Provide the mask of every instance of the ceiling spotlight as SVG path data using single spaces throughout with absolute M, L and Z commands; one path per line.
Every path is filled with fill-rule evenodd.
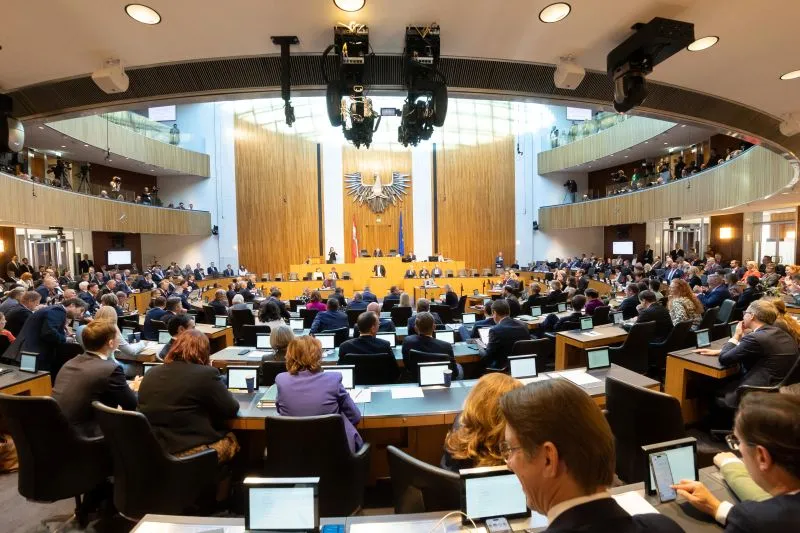
M 355 12 L 361 10 L 365 6 L 366 0 L 332 0 L 336 7 L 343 11 L 350 12 Z
M 154 25 L 161 22 L 161 17 L 159 13 L 153 9 L 142 4 L 129 4 L 125 6 L 125 12 L 132 18 L 138 22 L 149 25 Z
M 61 145 L 61 148 L 66 148 L 66 145 Z
M 788 72 L 780 76 L 781 81 L 782 80 L 790 80 L 800 78 L 800 70 L 796 70 L 794 71 Z
M 695 40 L 695 41 L 688 45 L 687 49 L 693 52 L 705 50 L 715 45 L 719 41 L 719 37 L 715 36 L 707 36 Z
M 44 128 L 44 126 L 38 126 L 39 129 L 43 130 Z
M 571 10 L 571 6 L 567 3 L 563 2 L 558 2 L 547 6 L 539 13 L 539 20 L 545 23 L 553 23 L 561 21 L 568 16 Z

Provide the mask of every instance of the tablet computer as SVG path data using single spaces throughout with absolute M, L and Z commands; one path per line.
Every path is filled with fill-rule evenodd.
M 610 367 L 610 356 L 608 346 L 603 346 L 605 347 L 591 348 L 586 350 L 587 354 L 587 369 L 592 370 L 601 369 Z
M 321 343 L 323 350 L 329 350 L 335 348 L 335 343 L 334 334 L 316 334 L 314 335 Z
M 509 356 L 508 360 L 510 368 L 510 373 L 512 377 L 519 379 L 524 378 L 537 377 L 538 373 L 537 368 L 537 356 L 533 354 L 529 355 Z
M 434 332 L 434 337 L 439 340 L 442 340 L 452 345 L 455 343 L 454 331 L 450 330 L 437 331 L 438 330 Z
M 246 491 L 245 530 L 251 532 L 319 532 L 319 477 L 297 478 L 250 478 L 244 479 L 243 485 Z
M 710 337 L 708 329 L 699 329 L 695 331 L 696 337 L 696 346 L 698 349 L 707 347 L 711 345 Z
M 444 361 L 439 362 L 418 363 L 419 377 L 419 387 L 432 386 L 441 386 L 445 384 L 444 371 L 449 369 L 449 363 Z
M 477 522 L 492 518 L 503 517 L 507 519 L 531 516 L 527 507 L 525 494 L 516 475 L 504 466 L 497 466 L 460 470 L 462 524 L 467 525 L 470 519 Z
M 229 365 L 227 368 L 228 378 L 227 390 L 236 391 L 246 391 L 247 389 L 246 378 L 254 378 L 254 388 L 257 387 L 257 379 L 258 367 L 254 366 L 233 366 Z
M 645 471 L 650 473 L 644 477 L 646 494 L 655 495 L 657 488 L 656 481 L 654 477 L 650 456 L 654 454 L 663 454 L 667 456 L 670 471 L 673 477 L 673 483 L 678 483 L 681 479 L 694 480 L 699 480 L 699 475 L 696 458 L 697 454 L 697 442 L 694 437 L 685 438 L 642 446 L 643 455 L 642 460 L 646 467 Z
M 388 341 L 390 344 L 390 346 L 394 348 L 396 345 L 396 334 L 394 333 L 389 332 L 387 333 L 377 333 L 376 338 Z
M 35 373 L 37 370 L 37 353 L 31 352 L 22 351 L 20 354 L 20 365 L 19 370 L 25 372 Z

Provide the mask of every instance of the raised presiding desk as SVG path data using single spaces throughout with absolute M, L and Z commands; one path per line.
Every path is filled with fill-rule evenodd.
M 667 357 L 664 392 L 678 399 L 681 405 L 684 423 L 688 424 L 699 421 L 705 410 L 702 405 L 703 400 L 711 394 L 714 388 L 704 387 L 696 387 L 696 381 L 704 379 L 723 379 L 739 373 L 739 366 L 725 367 L 720 364 L 718 356 L 699 355 L 693 347 L 669 353 Z M 727 338 L 713 341 L 707 349 L 720 349 L 729 340 Z

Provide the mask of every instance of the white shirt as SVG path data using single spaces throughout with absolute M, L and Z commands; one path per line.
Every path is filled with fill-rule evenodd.
M 612 497 L 608 491 L 603 491 L 592 495 L 579 497 L 563 501 L 550 508 L 547 514 L 548 523 L 552 524 L 556 518 L 568 510 L 583 504 L 602 499 L 608 498 Z

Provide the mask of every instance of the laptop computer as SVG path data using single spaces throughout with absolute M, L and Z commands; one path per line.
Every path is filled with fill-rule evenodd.
M 266 333 L 256 333 L 256 349 L 271 349 L 270 338 L 270 334 Z
M 508 360 L 510 368 L 510 373 L 512 377 L 519 379 L 524 378 L 537 377 L 538 373 L 537 368 L 537 357 L 534 353 L 530 355 L 509 356 Z
M 314 336 L 321 342 L 323 350 L 331 350 L 335 348 L 334 334 L 315 334 Z
M 463 313 L 461 319 L 462 317 L 462 324 L 474 324 L 476 321 L 476 314 L 472 313 Z
M 295 478 L 261 478 L 249 477 L 244 480 L 243 485 L 246 492 L 245 531 L 254 532 L 301 532 L 310 533 L 319 531 L 319 477 Z
M 257 379 L 258 367 L 254 366 L 233 366 L 229 365 L 227 368 L 228 380 L 227 388 L 231 391 L 247 391 L 246 378 L 254 378 L 254 387 L 257 387 Z
M 475 339 L 478 346 L 485 349 L 489 342 L 489 333 L 490 327 L 478 328 L 479 338 Z
M 304 330 L 304 320 L 301 318 L 290 318 L 289 323 L 290 326 L 293 331 L 300 331 Z
M 433 336 L 437 339 L 442 340 L 452 345 L 455 343 L 454 331 L 450 330 L 445 331 L 435 331 Z
M 391 347 L 394 348 L 396 345 L 396 333 L 386 332 L 384 333 L 377 333 L 376 338 L 388 341 L 389 342 Z
M 149 370 L 150 370 L 155 367 L 164 364 L 160 362 L 146 362 L 144 363 L 143 364 L 143 371 L 145 375 Z
M 225 315 L 215 315 L 215 319 L 214 326 L 216 328 L 222 328 L 227 327 L 228 323 L 228 317 Z
M 332 372 L 341 374 L 343 387 L 347 390 L 351 390 L 355 387 L 354 380 L 355 365 L 338 365 L 334 366 L 327 366 L 323 367 L 323 372 Z

